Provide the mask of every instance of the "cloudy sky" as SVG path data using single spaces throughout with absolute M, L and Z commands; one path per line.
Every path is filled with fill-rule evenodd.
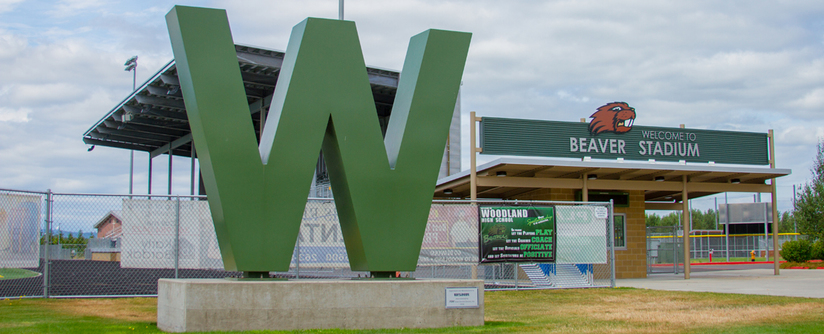
M 775 129 L 778 167 L 793 169 L 793 174 L 778 181 L 780 211 L 792 207 L 792 186 L 806 182 L 817 145 L 824 131 L 824 1 L 550 1 L 346 0 L 346 19 L 356 21 L 366 62 L 375 67 L 401 69 L 409 37 L 431 27 L 474 33 L 462 86 L 464 138 L 468 137 L 468 111 L 477 111 L 479 115 L 571 121 L 589 116 L 598 106 L 610 101 L 626 101 L 638 111 L 637 125 L 677 127 L 683 123 L 689 128 L 764 132 Z M 129 151 L 103 147 L 88 152 L 81 135 L 131 92 L 132 74 L 122 70 L 124 61 L 139 54 L 138 86 L 173 58 L 164 17 L 175 3 L 227 9 L 235 43 L 285 50 L 292 27 L 306 17 L 338 18 L 337 0 L 145 1 L 79 0 L 53 1 L 0 0 L 0 188 L 75 193 L 128 193 Z M 174 193 L 188 194 L 188 160 L 175 160 Z M 146 193 L 148 154 L 136 155 L 135 193 Z M 166 158 L 155 162 L 154 189 L 166 190 Z M 732 202 L 752 201 L 753 194 L 730 194 Z M 712 207 L 713 197 L 693 202 L 699 209 Z

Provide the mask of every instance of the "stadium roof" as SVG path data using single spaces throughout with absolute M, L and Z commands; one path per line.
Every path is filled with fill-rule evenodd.
M 601 161 L 566 160 L 547 158 L 525 158 L 503 157 L 477 167 L 477 198 L 514 199 L 528 198 L 528 193 L 538 189 L 552 188 L 562 189 L 617 190 L 643 190 L 648 209 L 681 209 L 672 205 L 681 201 L 685 175 L 689 199 L 725 192 L 753 192 L 768 193 L 772 191 L 766 180 L 791 174 L 790 169 L 727 165 Z M 470 198 L 470 170 L 438 180 L 435 193 L 435 198 Z
M 191 133 L 174 60 L 172 60 L 115 107 L 83 134 L 83 140 L 87 144 L 150 152 L 152 157 L 166 153 L 171 149 L 174 155 L 192 156 Z M 240 45 L 235 47 L 250 109 L 250 115 L 259 138 L 260 126 L 266 115 L 283 61 L 284 52 Z M 367 71 L 379 116 L 389 116 L 398 84 L 399 72 L 369 67 Z

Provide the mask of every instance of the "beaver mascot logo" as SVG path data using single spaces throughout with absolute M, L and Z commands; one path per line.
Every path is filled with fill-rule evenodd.
M 596 112 L 591 115 L 592 120 L 589 125 L 589 130 L 591 135 L 595 135 L 606 132 L 619 133 L 624 133 L 629 132 L 636 117 L 635 109 L 631 107 L 625 102 L 612 102 L 598 108 Z

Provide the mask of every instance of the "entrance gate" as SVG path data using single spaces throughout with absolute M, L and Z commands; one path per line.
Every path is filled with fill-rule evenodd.
M 678 233 L 680 230 L 678 226 L 656 226 L 656 227 L 646 227 L 647 245 L 647 274 L 669 273 L 676 274 L 683 272 L 683 244 Z

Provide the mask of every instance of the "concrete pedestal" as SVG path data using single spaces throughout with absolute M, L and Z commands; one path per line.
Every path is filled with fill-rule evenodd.
M 484 293 L 482 280 L 453 280 L 445 279 L 425 280 L 324 280 L 266 281 L 235 281 L 220 279 L 160 279 L 158 283 L 158 327 L 162 330 L 171 332 L 314 329 L 329 328 L 363 329 L 386 328 L 431 328 L 457 326 L 479 326 L 484 324 Z M 446 308 L 446 288 L 457 288 L 462 287 L 478 287 L 478 308 Z

